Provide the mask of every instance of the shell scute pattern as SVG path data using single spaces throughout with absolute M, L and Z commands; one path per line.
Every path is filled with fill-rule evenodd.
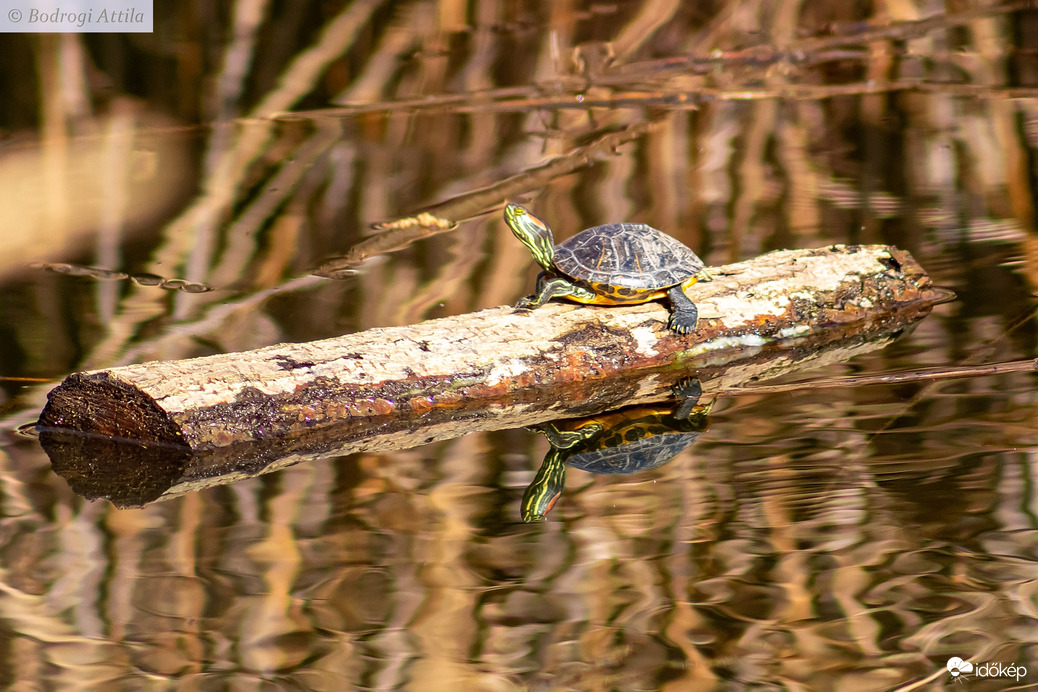
M 555 247 L 554 266 L 567 276 L 587 283 L 632 289 L 637 289 L 629 294 L 634 296 L 638 290 L 653 290 L 680 284 L 695 275 L 704 268 L 703 262 L 688 248 L 670 236 L 644 224 L 617 223 L 588 228 Z
M 670 432 L 656 437 L 648 437 L 631 442 L 621 443 L 621 446 L 593 450 L 575 455 L 566 461 L 567 465 L 595 473 L 604 474 L 624 474 L 653 468 L 660 466 L 674 458 L 698 437 L 699 432 Z

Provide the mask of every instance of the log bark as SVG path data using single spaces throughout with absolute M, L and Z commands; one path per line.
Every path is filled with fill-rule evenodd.
M 773 252 L 747 261 L 710 269 L 715 279 L 689 290 L 701 316 L 696 332 L 682 337 L 666 328 L 667 312 L 662 304 L 601 308 L 556 302 L 531 311 L 502 307 L 400 327 L 374 329 L 331 339 L 179 361 L 157 362 L 72 374 L 52 392 L 39 422 L 45 447 L 63 454 L 87 440 L 110 442 L 121 438 L 155 451 L 174 475 L 191 465 L 196 480 L 232 469 L 247 476 L 318 456 L 409 447 L 474 431 L 531 425 L 553 419 L 593 414 L 616 406 L 664 400 L 674 382 L 693 373 L 700 378 L 706 395 L 816 364 L 844 359 L 863 349 L 879 347 L 945 297 L 910 255 L 889 246 L 836 246 L 822 249 Z

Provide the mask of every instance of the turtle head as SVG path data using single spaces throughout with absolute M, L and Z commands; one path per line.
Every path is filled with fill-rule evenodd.
M 512 233 L 530 250 L 538 264 L 547 271 L 551 271 L 553 267 L 554 241 L 551 229 L 542 221 L 520 206 L 508 202 L 505 208 L 505 220 Z
M 558 450 L 552 449 L 548 453 L 534 480 L 524 492 L 521 505 L 521 513 L 523 521 L 527 523 L 546 521 L 546 515 L 554 506 L 562 494 L 565 486 L 566 468 Z

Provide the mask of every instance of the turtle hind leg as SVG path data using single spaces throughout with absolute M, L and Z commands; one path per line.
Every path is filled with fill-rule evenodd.
M 681 285 L 675 285 L 666 293 L 670 303 L 670 315 L 668 326 L 674 331 L 680 334 L 686 334 L 696 329 L 698 318 L 698 311 L 695 305 L 684 292 Z
M 569 280 L 561 277 L 542 274 L 538 279 L 538 293 L 523 298 L 516 303 L 515 308 L 535 309 L 555 297 L 569 297 L 580 302 L 583 298 L 594 297 L 593 293 L 573 283 Z

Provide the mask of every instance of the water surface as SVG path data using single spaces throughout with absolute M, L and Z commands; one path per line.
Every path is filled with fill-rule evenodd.
M 519 501 L 548 447 L 527 429 L 481 434 L 394 453 L 364 454 L 307 464 L 134 510 L 78 498 L 54 472 L 38 443 L 15 432 L 36 418 L 51 387 L 71 371 L 309 340 L 512 303 L 534 286 L 535 266 L 501 221 L 500 206 L 508 197 L 551 221 L 559 240 L 593 224 L 629 220 L 665 229 L 715 266 L 779 248 L 886 242 L 910 251 L 936 281 L 959 296 L 884 350 L 811 373 L 812 378 L 1036 358 L 1038 261 L 1034 210 L 1038 131 L 1034 12 L 994 9 L 925 22 L 924 15 L 870 16 L 845 3 L 664 3 L 368 2 L 265 8 L 253 25 L 243 1 L 227 14 L 190 2 L 156 20 L 156 33 L 142 42 L 118 35 L 13 38 L 2 46 L 11 97 L 1 106 L 0 205 L 0 396 L 0 683 L 15 688 L 166 689 L 915 689 L 953 685 L 949 658 L 1029 667 L 1019 686 L 1038 684 L 1038 397 L 1033 374 L 728 397 L 716 402 L 707 431 L 669 464 L 629 477 L 569 471 L 565 495 L 543 525 L 520 522 Z M 371 227 L 433 208 L 458 224 L 378 251 L 335 281 L 309 273 L 375 234 Z M 1008 680 L 984 680 L 977 668 L 968 689 L 1008 689 Z M 327 115 L 311 111 L 333 103 L 361 106 Z M 62 87 L 56 74 L 92 76 Z

